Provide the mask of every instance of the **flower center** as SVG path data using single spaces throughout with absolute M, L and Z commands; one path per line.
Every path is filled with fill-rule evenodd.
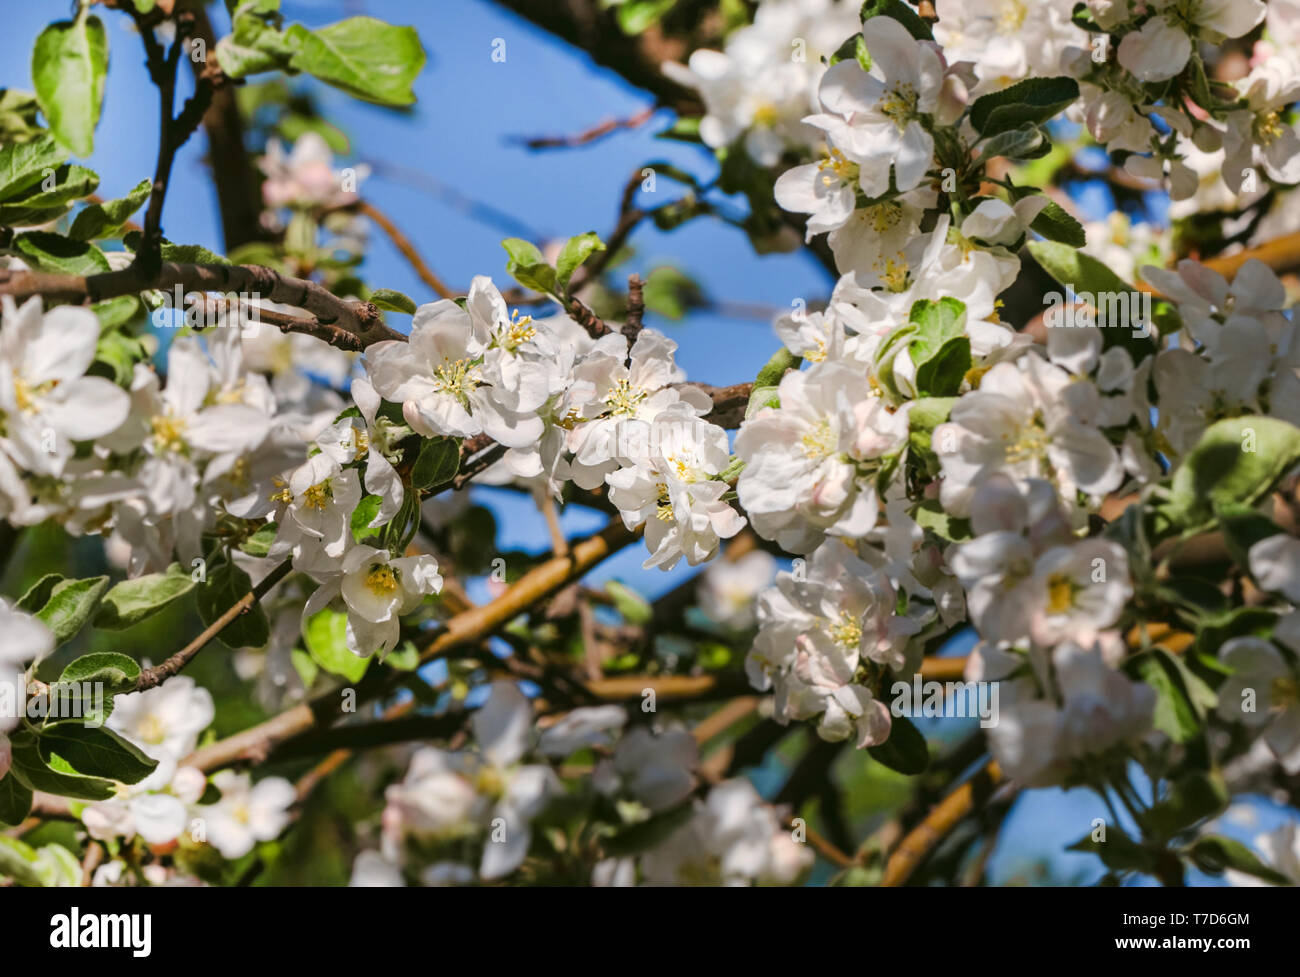
M 470 391 L 477 387 L 477 382 L 470 372 L 472 364 L 471 360 L 463 358 L 455 361 L 445 360 L 443 364 L 435 369 L 433 376 L 435 384 L 440 392 L 454 397 L 463 402 Z
M 603 400 L 609 407 L 614 415 L 634 415 L 638 407 L 646 398 L 648 394 L 645 390 L 633 386 L 627 378 L 620 378 Z
M 899 130 L 905 129 L 908 123 L 916 116 L 919 96 L 914 86 L 905 82 L 896 85 L 886 97 L 882 99 L 879 105 L 879 111 L 893 122 Z
M 1005 436 L 1004 459 L 1011 464 L 1020 464 L 1038 460 L 1044 455 L 1048 440 L 1040 418 L 1036 416 L 1031 424 L 1021 429 L 1014 441 Z
M 1019 29 L 1026 18 L 1028 12 L 1026 4 L 1021 0 L 1002 0 L 999 11 L 998 22 L 999 31 L 1003 33 L 1010 33 Z
M 503 346 L 508 350 L 512 351 L 522 344 L 535 338 L 536 332 L 532 317 L 527 315 L 520 317 L 517 309 L 512 312 L 510 324 L 505 331 Z
M 1270 698 L 1273 705 L 1284 710 L 1300 703 L 1300 683 L 1293 676 L 1281 676 L 1274 679 L 1270 687 Z
M 1065 574 L 1055 574 L 1049 578 L 1047 588 L 1048 594 L 1047 609 L 1050 614 L 1062 614 L 1069 610 L 1074 604 L 1074 598 L 1077 588 L 1075 582 Z
M 152 418 L 151 427 L 156 448 L 160 451 L 181 452 L 186 448 L 184 433 L 186 425 L 184 420 L 170 415 L 159 415 Z
M 147 714 L 137 728 L 136 735 L 145 742 L 156 745 L 164 742 L 167 735 L 167 726 L 156 714 Z
M 837 438 L 829 418 L 823 417 L 801 437 L 800 442 L 806 457 L 813 459 L 822 459 L 832 453 L 837 443 Z
M 859 173 L 859 165 L 846 158 L 840 150 L 832 148 L 826 156 L 818 163 L 818 169 L 822 171 L 821 180 L 826 187 L 833 187 L 837 182 L 848 184 L 857 180 Z
M 862 629 L 860 621 L 848 612 L 842 612 L 839 618 L 834 622 L 830 624 L 827 630 L 832 638 L 838 645 L 846 650 L 856 650 L 860 645 L 862 637 Z
M 369 435 L 367 431 L 359 427 L 352 428 L 352 444 L 355 456 L 357 460 L 364 458 L 368 453 L 370 445 Z
M 753 114 L 753 124 L 762 128 L 771 128 L 776 125 L 780 118 L 780 112 L 777 106 L 769 101 L 764 101 L 755 108 Z
M 393 568 L 385 564 L 374 564 L 370 569 L 365 582 L 368 589 L 378 596 L 385 597 L 391 595 L 398 587 L 398 581 L 397 576 Z
M 331 482 L 327 479 L 307 488 L 302 495 L 302 503 L 304 507 L 323 511 L 327 506 L 332 496 Z
M 1257 118 L 1254 127 L 1256 139 L 1264 146 L 1268 146 L 1281 137 L 1285 130 L 1281 120 L 1279 112 L 1275 110 L 1262 115 Z
M 14 370 L 13 379 L 13 387 L 16 404 L 21 411 L 29 414 L 37 409 L 37 398 L 48 394 L 58 385 L 58 380 L 52 380 L 41 384 L 33 385 L 24 380 Z

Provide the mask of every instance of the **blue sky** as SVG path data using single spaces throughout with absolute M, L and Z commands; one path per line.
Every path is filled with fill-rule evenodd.
M 484 0 L 284 0 L 285 18 L 317 27 L 361 12 L 418 28 L 430 61 L 414 86 L 419 100 L 410 114 L 365 105 L 323 85 L 307 82 L 325 115 L 352 138 L 352 162 L 372 161 L 377 171 L 361 187 L 364 196 L 395 219 L 442 279 L 462 288 L 478 273 L 508 284 L 500 240 L 513 234 L 561 238 L 590 229 L 606 235 L 615 221 L 620 193 L 629 176 L 650 161 L 667 160 L 707 180 L 717 171 L 713 158 L 698 148 L 654 138 L 670 117 L 662 112 L 649 124 L 578 149 L 535 152 L 513 143 L 510 137 L 575 133 L 608 119 L 630 117 L 652 101 L 577 51 Z M 742 232 L 704 218 L 667 235 L 647 223 L 631 239 L 638 254 L 626 271 L 642 271 L 668 261 L 688 270 L 715 300 L 782 307 L 827 296 L 831 282 L 806 255 L 756 255 Z M 104 111 L 90 164 L 101 176 L 100 194 L 118 197 L 153 172 L 157 133 L 157 99 L 144 67 L 142 47 L 124 14 L 99 9 L 110 33 L 111 61 Z M 991 865 L 991 878 L 1005 881 L 1033 857 L 1047 856 L 1058 878 L 1080 871 L 1088 882 L 1101 873 L 1093 857 L 1058 852 L 1088 832 L 1091 818 L 1105 813 L 1094 794 L 1036 790 L 1019 801 L 1005 828 L 1000 852 Z M 777 347 L 770 323 L 695 312 L 681 323 L 645 319 L 681 342 L 679 360 L 691 378 L 721 385 L 749 380 Z M 176 242 L 221 248 L 214 190 L 202 160 L 206 140 L 199 134 L 179 154 L 163 222 L 166 236 Z M 0 40 L 0 85 L 30 89 L 30 47 L 41 28 L 72 5 L 49 1 L 6 5 L 6 30 Z M 499 516 L 502 548 L 544 549 L 547 535 L 531 503 L 499 490 L 481 493 Z M 381 233 L 376 233 L 362 274 L 373 287 L 397 288 L 423 303 L 434 298 Z M 683 566 L 669 574 L 638 569 L 644 550 L 637 545 L 602 566 L 596 577 L 619 576 L 651 595 L 667 590 L 693 571 Z M 459 196 L 484 203 L 519 224 L 509 231 L 474 219 L 457 207 L 393 174 L 422 170 Z M 571 536 L 598 529 L 605 517 L 574 509 L 563 518 Z M 1265 808 L 1262 825 L 1233 832 L 1246 841 L 1281 815 Z M 1102 217 L 1109 200 L 1085 197 L 1081 202 L 1090 217 Z M 666 199 L 681 189 L 663 178 L 656 191 Z M 496 40 L 505 41 L 505 62 L 491 58 Z

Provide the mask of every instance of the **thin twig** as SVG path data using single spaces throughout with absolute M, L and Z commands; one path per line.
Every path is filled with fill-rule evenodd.
M 286 559 L 251 590 L 237 601 L 185 647 L 154 667 L 142 670 L 137 680 L 135 691 L 145 691 L 159 685 L 168 678 L 177 674 L 212 640 L 237 618 L 251 609 L 255 603 L 286 576 L 292 569 L 291 561 Z
M 426 263 L 412 242 L 393 222 L 389 217 L 373 205 L 363 200 L 354 205 L 358 211 L 376 223 L 388 236 L 422 281 L 440 297 L 444 299 L 453 299 L 458 294 L 443 282 Z

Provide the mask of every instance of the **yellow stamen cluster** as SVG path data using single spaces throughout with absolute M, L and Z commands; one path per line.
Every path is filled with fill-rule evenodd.
M 158 451 L 181 452 L 187 448 L 184 437 L 185 423 L 182 419 L 167 415 L 157 415 L 152 418 L 151 427 L 155 445 Z
M 915 118 L 919 101 L 919 95 L 914 86 L 905 82 L 899 84 L 884 98 L 879 102 L 879 111 L 893 122 L 899 130 L 903 130 L 911 120 Z
M 829 152 L 818 164 L 818 169 L 822 171 L 821 180 L 825 186 L 830 187 L 837 183 L 850 184 L 857 180 L 859 173 L 859 165 L 846 158 L 840 150 L 832 148 Z
M 272 485 L 277 489 L 268 496 L 269 501 L 282 503 L 286 505 L 292 503 L 292 494 L 287 482 L 282 476 L 277 475 L 272 477 Z
M 838 620 L 829 623 L 827 630 L 834 641 L 842 648 L 846 650 L 854 650 L 859 647 L 862 639 L 862 628 L 859 620 L 847 612 L 842 612 Z
M 1019 431 L 1014 440 L 1009 436 L 1004 436 L 1004 459 L 1010 464 L 1020 464 L 1042 458 L 1046 452 L 1048 439 L 1040 418 L 1036 416 L 1032 423 Z
M 463 401 L 470 390 L 478 385 L 470 373 L 471 362 L 468 358 L 454 361 L 447 360 L 433 371 L 434 382 L 440 392 L 451 395 Z
M 998 26 L 1000 33 L 1011 33 L 1020 29 L 1026 19 L 1028 12 L 1027 4 L 1022 0 L 1002 0 L 999 6 Z
M 1257 118 L 1254 128 L 1257 141 L 1264 146 L 1268 146 L 1283 135 L 1285 128 L 1277 111 L 1272 111 Z
M 821 459 L 832 453 L 836 449 L 837 439 L 831 425 L 829 418 L 823 418 L 800 438 L 800 442 L 806 456 L 813 459 Z
M 36 401 L 38 397 L 49 394 L 58 384 L 58 380 L 53 380 L 40 384 L 33 385 L 22 379 L 15 370 L 13 376 L 13 389 L 16 405 L 22 412 L 33 412 L 37 406 Z
M 513 351 L 520 345 L 536 337 L 536 329 L 533 323 L 533 317 L 526 315 L 521 318 L 517 309 L 512 312 L 510 323 L 505 333 L 505 348 Z
M 332 489 L 328 479 L 309 487 L 302 493 L 302 503 L 305 508 L 324 510 L 332 497 Z
M 646 391 L 638 387 L 634 387 L 628 379 L 620 378 L 603 400 L 613 414 L 630 416 L 635 414 L 639 405 L 645 400 L 648 395 Z
M 1078 588 L 1074 580 L 1063 574 L 1055 574 L 1049 578 L 1047 586 L 1048 594 L 1047 609 L 1050 614 L 1060 614 L 1069 610 L 1074 605 L 1074 598 Z
M 656 512 L 656 518 L 663 522 L 669 522 L 673 520 L 674 516 L 674 510 L 667 489 L 666 485 L 661 484 L 657 486 L 659 496 L 659 500 Z
M 775 126 L 780 119 L 780 112 L 777 106 L 770 102 L 762 102 L 755 109 L 753 115 L 753 125 L 763 128 L 770 128 Z
M 357 460 L 363 459 L 368 453 L 370 445 L 369 433 L 365 429 L 358 427 L 354 427 L 352 431 L 352 446 Z
M 396 591 L 399 585 L 397 576 L 393 568 L 385 564 L 377 564 L 372 566 L 365 580 L 367 588 L 373 593 L 379 596 L 387 596 Z
M 1286 709 L 1300 702 L 1300 683 L 1294 676 L 1281 676 L 1274 679 L 1270 686 L 1270 699 L 1273 706 Z

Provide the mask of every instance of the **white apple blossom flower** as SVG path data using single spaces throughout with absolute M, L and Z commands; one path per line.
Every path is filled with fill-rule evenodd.
M 814 861 L 808 847 L 795 841 L 774 809 L 763 803 L 753 785 L 746 779 L 732 779 L 714 785 L 704 800 L 697 801 L 693 818 L 662 843 L 641 855 L 640 862 L 645 879 L 649 884 L 709 884 L 744 885 L 764 882 L 790 884 Z
M 196 815 L 202 819 L 207 841 L 226 859 L 233 860 L 248 854 L 257 843 L 274 840 L 289 824 L 291 807 L 296 801 L 296 792 L 290 782 L 280 777 L 266 777 L 253 786 L 250 774 L 224 770 L 213 775 L 212 782 L 222 794 L 216 804 L 195 806 Z
M 717 553 L 721 539 L 733 537 L 744 527 L 744 520 L 723 497 L 730 490 L 727 482 L 715 477 L 727 467 L 730 457 L 725 430 L 700 419 L 691 408 L 676 404 L 658 415 L 651 426 L 651 445 L 648 455 L 635 465 L 620 469 L 605 476 L 610 488 L 610 501 L 618 508 L 627 528 L 645 525 L 644 539 L 651 554 L 642 566 L 670 569 L 684 556 L 692 567 L 709 560 Z
M 115 696 L 113 711 L 106 721 L 107 726 L 128 739 L 152 758 L 178 760 L 194 750 L 199 736 L 213 721 L 215 714 L 211 693 L 189 677 L 181 674 L 152 689 Z
M 117 429 L 127 418 L 131 400 L 123 390 L 105 378 L 84 375 L 94 359 L 100 328 L 97 317 L 87 309 L 62 306 L 43 312 L 40 298 L 32 298 L 19 307 L 10 296 L 0 296 L 0 465 L 8 472 L 0 481 L 16 479 L 13 468 L 57 477 L 73 454 L 75 442 L 93 441 Z
M 875 396 L 859 373 L 838 364 L 822 362 L 805 371 L 789 371 L 778 384 L 779 408 L 766 407 L 744 422 L 735 442 L 736 453 L 745 463 L 737 484 L 739 500 L 758 533 L 792 552 L 810 552 L 826 535 L 861 536 L 875 526 L 880 509 L 874 480 L 885 456 L 903 447 L 908 431 L 905 412 L 896 412 Z
M 269 140 L 266 153 L 257 162 L 265 177 L 262 188 L 264 204 L 272 209 L 294 206 L 305 207 L 338 207 L 357 200 L 357 184 L 369 174 L 369 167 L 364 165 L 352 167 L 352 180 L 345 179 L 346 173 L 333 167 L 333 152 L 319 133 L 307 131 L 295 140 L 292 151 L 286 155 L 282 144 L 276 137 Z
M 1253 731 L 1262 731 L 1263 740 L 1291 774 L 1300 770 L 1300 675 L 1292 661 L 1287 659 L 1272 642 L 1253 636 L 1231 638 L 1220 647 L 1219 658 L 1232 672 L 1218 689 L 1218 715 L 1226 721 L 1241 723 Z
M 855 59 L 846 59 L 828 69 L 819 86 L 819 98 L 825 111 L 804 120 L 826 131 L 830 140 L 849 161 L 858 164 L 859 185 L 869 198 L 881 198 L 891 190 L 890 174 L 892 165 L 895 190 L 908 191 L 919 185 L 931 167 L 935 142 L 922 120 L 937 111 L 945 68 L 942 57 L 933 43 L 917 41 L 895 19 L 877 15 L 863 24 L 862 33 L 872 60 L 871 72 L 865 72 Z
M 944 472 L 940 498 L 946 510 L 959 515 L 967 514 L 974 489 L 994 472 L 1003 472 L 1015 479 L 1046 478 L 1057 487 L 1064 502 L 1072 508 L 1076 490 L 1097 498 L 1119 487 L 1123 475 L 1118 452 L 1096 426 L 1100 403 L 1097 388 L 1088 381 L 1074 380 L 1063 370 L 1034 355 L 1027 355 L 1012 363 L 995 364 L 982 378 L 979 389 L 961 397 L 951 410 L 950 421 L 935 429 L 933 442 Z
M 375 390 L 386 400 L 402 403 L 404 416 L 413 429 L 427 437 L 445 436 L 468 437 L 485 431 L 495 440 L 512 447 L 527 447 L 542 435 L 543 425 L 539 417 L 511 410 L 498 400 L 483 368 L 489 337 L 487 324 L 448 299 L 418 307 L 408 341 L 391 340 L 373 344 L 365 352 L 366 367 Z
M 362 658 L 378 653 L 381 657 L 396 647 L 400 637 L 400 616 L 413 610 L 426 596 L 440 592 L 443 582 L 434 558 L 426 555 L 392 558 L 389 552 L 364 544 L 355 544 L 349 548 L 339 564 L 339 571 L 329 575 L 306 603 L 303 610 L 303 622 L 341 596 L 347 612 L 346 643 L 350 651 Z
M 772 584 L 777 572 L 777 564 L 773 555 L 755 548 L 734 561 L 728 556 L 709 565 L 705 571 L 698 595 L 700 607 L 711 619 L 733 630 L 744 631 L 755 623 L 755 603 L 757 595 Z
M 995 91 L 1030 76 L 1051 77 L 1062 73 L 1061 58 L 1069 47 L 1088 47 L 1087 34 L 1071 22 L 1074 0 L 937 0 L 935 7 L 939 20 L 934 26 L 934 35 L 949 62 L 969 61 L 980 81 L 973 94 Z

